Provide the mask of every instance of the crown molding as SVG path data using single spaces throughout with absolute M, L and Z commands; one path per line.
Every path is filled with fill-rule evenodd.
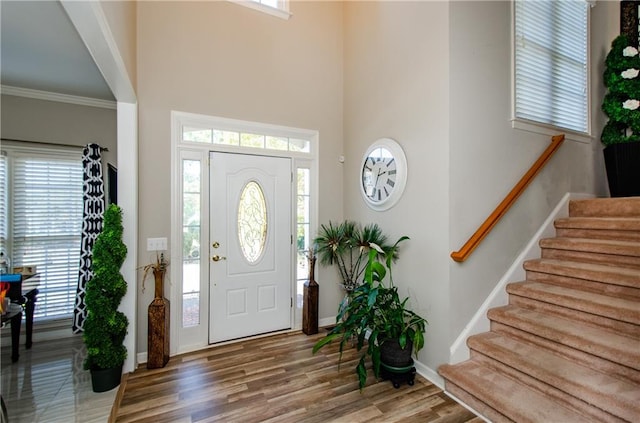
M 78 105 L 111 109 L 117 109 L 117 103 L 114 101 L 98 99 L 86 97 L 70 95 L 51 92 L 3 85 L 1 85 L 0 88 L 1 94 L 15 96 L 51 101 L 74 104 Z

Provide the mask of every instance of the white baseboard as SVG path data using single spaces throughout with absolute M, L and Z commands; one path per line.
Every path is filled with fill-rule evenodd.
M 450 347 L 450 354 L 449 363 L 455 364 L 469 359 L 470 353 L 466 341 L 470 336 L 489 331 L 490 323 L 487 317 L 487 310 L 508 304 L 508 295 L 505 288 L 508 283 L 525 279 L 525 272 L 522 264 L 527 260 L 539 258 L 541 253 L 539 246 L 540 239 L 555 236 L 554 220 L 568 216 L 569 200 L 591 198 L 595 196 L 588 194 L 566 193 L 524 249 L 506 272 L 458 337 Z
M 444 379 L 434 370 L 420 362 L 415 359 L 414 364 L 417 373 L 444 391 Z
M 147 362 L 147 352 L 141 352 L 143 353 L 138 353 L 136 357 L 137 359 L 136 364 L 137 362 L 137 365 L 143 364 Z
M 321 327 L 327 326 L 331 326 L 336 324 L 336 317 L 334 316 L 332 317 L 325 318 L 319 319 L 319 321 L 318 326 Z

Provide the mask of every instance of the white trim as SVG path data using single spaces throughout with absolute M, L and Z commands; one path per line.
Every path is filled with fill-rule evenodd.
M 414 367 L 416 368 L 416 372 L 423 377 L 444 391 L 444 379 L 434 370 L 417 360 L 414 360 Z
M 118 204 L 122 208 L 123 218 L 123 241 L 127 247 L 127 255 L 120 271 L 128 284 L 128 288 L 119 308 L 129 319 L 128 331 L 124 341 L 128 354 L 123 369 L 124 373 L 133 371 L 136 367 L 135 358 L 138 323 L 137 318 L 137 275 L 136 266 L 138 254 L 138 141 L 137 125 L 138 121 L 137 104 L 131 103 L 118 102 L 117 113 L 117 139 L 118 147 L 117 152 L 118 174 Z
M 230 118 L 197 114 L 177 111 L 172 111 L 172 116 L 176 123 L 176 135 L 178 138 L 178 144 L 192 146 L 196 148 L 202 148 L 202 146 L 208 146 L 209 150 L 227 151 L 251 153 L 263 155 L 268 155 L 273 151 L 275 155 L 291 157 L 311 157 L 314 152 L 313 147 L 313 141 L 318 137 L 318 131 L 259 122 L 254 122 Z M 257 133 L 273 136 L 282 136 L 301 139 L 310 140 L 312 144 L 310 152 L 301 152 L 241 147 L 221 144 L 183 141 L 181 131 L 183 126 L 191 126 L 205 129 L 212 128 L 229 131 L 238 132 Z
M 511 49 L 510 54 L 511 58 L 510 63 L 511 70 L 510 103 L 511 124 L 513 129 L 518 129 L 540 134 L 547 136 L 552 136 L 561 133 L 565 134 L 565 140 L 581 142 L 582 143 L 591 143 L 594 138 L 592 131 L 592 122 L 593 118 L 592 107 L 592 73 L 591 46 L 591 9 L 595 4 L 595 0 L 585 0 L 590 6 L 587 10 L 586 36 L 587 52 L 586 50 L 587 72 L 585 86 L 587 92 L 586 101 L 587 125 L 586 132 L 580 132 L 544 123 L 527 120 L 522 118 L 516 117 L 516 62 L 515 56 L 516 46 L 516 20 L 515 1 L 511 1 L 511 41 L 510 45 Z
M 72 104 L 109 109 L 117 109 L 116 101 L 98 99 L 86 97 L 71 95 L 57 93 L 45 91 L 9 86 L 5 85 L 1 85 L 0 88 L 2 95 L 6 95 L 29 98 L 41 100 L 52 101 Z
M 594 137 L 588 134 L 572 131 L 567 129 L 532 121 L 526 120 L 519 118 L 512 118 L 511 123 L 513 129 L 517 129 L 544 135 L 546 141 L 548 136 L 554 136 L 560 133 L 565 134 L 565 140 L 589 144 L 591 143 Z
M 282 19 L 287 20 L 292 16 L 292 13 L 288 11 L 288 1 L 283 2 L 279 1 L 278 3 L 284 3 L 284 8 L 276 8 L 251 0 L 227 0 L 236 4 L 255 10 L 277 17 Z
M 129 250 L 121 271 L 129 286 L 120 308 L 129 319 L 128 333 L 124 341 L 127 352 L 127 357 L 123 369 L 124 373 L 134 371 L 137 350 L 136 346 L 138 322 L 137 315 L 137 274 L 136 270 L 138 234 L 138 132 L 137 98 L 127 70 L 102 8 L 99 2 L 82 2 L 71 0 L 60 0 L 71 21 L 87 48 L 117 101 L 117 155 L 119 176 L 118 189 L 118 201 L 123 211 L 123 240 Z
M 182 229 L 181 220 L 182 213 L 179 196 L 181 189 L 180 161 L 187 151 L 189 155 L 201 155 L 203 162 L 204 182 L 202 194 L 207 198 L 201 197 L 201 248 L 209 245 L 208 213 L 205 209 L 209 203 L 209 152 L 228 152 L 266 156 L 291 158 L 294 173 L 298 166 L 309 167 L 311 176 L 310 233 L 314 233 L 317 228 L 318 204 L 318 166 L 319 136 L 318 131 L 278 125 L 176 111 L 171 111 L 171 230 L 172 244 L 180 245 Z M 253 148 L 210 143 L 182 141 L 182 131 L 184 126 L 200 128 L 212 128 L 237 132 L 246 132 L 308 140 L 310 144 L 310 152 L 301 152 Z M 209 310 L 208 302 L 209 292 L 201 285 L 201 306 L 206 303 L 206 310 L 201 308 L 200 325 L 192 328 L 182 328 L 181 306 L 171 307 L 171 319 L 177 323 L 170 326 L 170 356 L 209 347 L 208 339 L 209 321 L 202 318 L 203 312 Z M 182 301 L 181 283 L 171 284 L 170 300 L 176 304 Z M 170 275 L 172 281 L 182 281 L 181 266 L 171 266 Z M 299 329 L 301 325 L 294 306 L 291 310 L 291 330 Z M 294 301 L 296 293 L 295 259 L 291 269 L 291 294 Z M 182 249 L 178 247 L 171 250 L 171 261 L 178 264 L 182 259 Z M 201 284 L 209 278 L 208 268 L 201 271 Z M 296 220 L 292 219 L 291 229 L 295 235 Z M 297 253 L 294 242 L 291 246 L 292 257 Z M 296 201 L 292 203 L 294 213 L 296 209 Z M 335 319 L 327 324 L 335 323 Z M 293 189 L 292 196 L 296 194 Z
M 524 261 L 540 258 L 539 240 L 555 236 L 554 221 L 559 218 L 568 216 L 568 207 L 570 199 L 593 198 L 593 195 L 584 194 L 566 193 L 529 242 L 497 284 L 454 342 L 450 347 L 449 363 L 454 364 L 470 359 L 470 352 L 466 342 L 470 336 L 489 331 L 491 323 L 487 317 L 487 311 L 492 308 L 508 305 L 508 295 L 505 289 L 506 285 L 513 281 L 524 280 L 526 276 L 523 266 Z
M 327 326 L 332 326 L 336 324 L 336 316 L 332 316 L 328 317 L 319 319 L 319 323 L 318 324 L 320 328 Z
M 60 0 L 61 3 L 86 46 L 117 101 L 131 103 L 137 103 L 136 94 L 129 78 L 127 70 L 101 5 L 99 1 Z

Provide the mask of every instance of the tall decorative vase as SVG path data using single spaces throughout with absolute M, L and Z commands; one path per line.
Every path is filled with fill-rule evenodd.
M 154 299 L 149 306 L 148 311 L 148 345 L 147 368 L 150 369 L 164 367 L 169 359 L 170 302 L 163 295 L 164 290 L 163 286 L 165 273 L 165 269 L 154 269 L 155 289 Z
M 309 279 L 304 283 L 303 304 L 303 316 L 302 329 L 305 334 L 310 335 L 318 333 L 318 306 L 319 286 L 314 277 L 314 271 L 316 258 L 314 254 L 310 254 L 309 261 Z

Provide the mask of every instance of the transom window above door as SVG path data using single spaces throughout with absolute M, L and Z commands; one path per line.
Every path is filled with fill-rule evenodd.
M 183 126 L 182 131 L 182 138 L 184 142 L 193 142 L 234 146 L 282 151 L 303 152 L 310 153 L 310 144 L 309 140 L 299 139 L 283 136 L 276 136 L 247 132 L 228 130 L 217 128 L 207 128 Z
M 287 20 L 291 15 L 289 8 L 289 0 L 228 0 L 234 3 L 278 17 Z

